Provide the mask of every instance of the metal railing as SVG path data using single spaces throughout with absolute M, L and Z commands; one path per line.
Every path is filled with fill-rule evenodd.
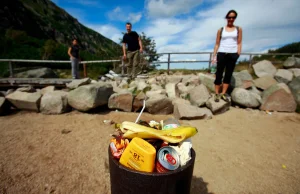
M 166 61 L 155 61 L 148 63 L 151 64 L 167 64 L 167 71 L 169 75 L 170 67 L 171 62 L 172 63 L 196 63 L 207 62 L 208 64 L 208 68 L 210 68 L 213 55 L 213 53 L 211 52 L 174 52 L 170 53 L 158 53 L 155 55 L 159 56 L 166 55 L 168 56 Z M 13 59 L 0 59 L 0 62 L 9 62 L 10 77 L 14 77 L 13 65 L 11 64 L 14 62 L 35 63 L 70 63 L 70 61 L 66 61 L 46 60 L 33 60 Z M 251 68 L 253 63 L 255 62 L 253 59 L 254 56 L 300 56 L 300 53 L 241 53 L 241 55 L 248 55 L 249 57 L 249 64 L 248 68 Z M 176 60 L 172 61 L 171 59 L 171 55 L 183 55 L 181 54 L 192 55 L 190 54 L 197 55 L 209 54 L 209 59 L 207 60 Z M 122 75 L 124 74 L 125 68 L 125 63 L 121 56 L 120 59 L 116 60 L 104 60 L 86 61 L 82 61 L 79 63 L 83 64 L 85 73 L 84 73 L 86 76 L 86 66 L 87 64 L 98 63 L 119 62 L 123 63 L 122 64 Z M 283 61 L 270 61 L 273 63 L 280 63 Z M 145 53 L 144 56 L 148 56 Z

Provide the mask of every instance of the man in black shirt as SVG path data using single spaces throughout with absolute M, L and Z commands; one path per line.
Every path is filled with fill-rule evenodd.
M 126 28 L 127 32 L 123 37 L 123 57 L 126 61 L 127 57 L 129 61 L 128 70 L 128 76 L 131 78 L 135 78 L 136 76 L 136 67 L 139 63 L 140 57 L 140 52 L 143 52 L 142 42 L 139 36 L 136 32 L 131 30 L 132 26 L 131 23 L 126 23 Z M 127 50 L 128 50 L 126 55 L 126 43 L 127 45 Z
M 73 39 L 72 45 L 69 47 L 68 51 L 68 55 L 69 55 L 71 60 L 72 74 L 72 78 L 75 79 L 79 79 L 79 64 L 80 60 L 79 53 L 79 48 L 77 39 Z

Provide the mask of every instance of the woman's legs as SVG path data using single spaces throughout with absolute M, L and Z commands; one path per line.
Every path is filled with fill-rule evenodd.
M 223 82 L 222 94 L 224 94 L 226 93 L 228 88 L 231 81 L 231 79 L 236 63 L 236 62 L 239 57 L 240 56 L 236 53 L 228 53 L 226 59 L 226 67 L 225 74 Z
M 217 56 L 217 65 L 216 78 L 214 83 L 215 85 L 215 93 L 218 94 L 219 94 L 221 84 L 222 84 L 223 73 L 226 65 L 226 61 L 225 58 L 226 54 L 224 53 L 218 53 Z

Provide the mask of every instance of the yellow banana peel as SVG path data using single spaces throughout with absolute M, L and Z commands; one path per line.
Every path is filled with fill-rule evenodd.
M 131 122 L 127 121 L 124 121 L 120 126 L 121 131 L 124 133 L 123 138 L 126 138 L 131 139 L 135 137 L 139 137 L 145 139 L 159 139 L 172 143 L 178 143 L 184 140 L 193 136 L 198 132 L 196 127 L 188 126 L 180 126 L 177 128 L 166 130 L 158 130 L 148 127 Z

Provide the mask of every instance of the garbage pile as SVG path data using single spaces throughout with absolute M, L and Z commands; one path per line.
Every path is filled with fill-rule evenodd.
M 115 124 L 116 132 L 110 142 L 110 147 L 111 153 L 115 159 L 119 160 L 120 164 L 132 169 L 139 171 L 154 173 L 152 172 L 163 173 L 172 171 L 184 166 L 191 158 L 191 152 L 192 144 L 190 138 L 197 133 L 197 128 L 190 126 L 181 126 L 177 120 L 172 118 L 160 122 L 152 121 L 148 122 L 140 120 L 137 123 L 126 121 L 120 124 Z

